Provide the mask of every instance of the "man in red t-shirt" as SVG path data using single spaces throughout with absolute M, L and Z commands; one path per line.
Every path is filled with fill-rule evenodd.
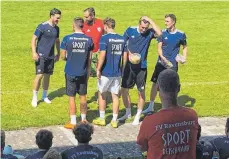
M 198 118 L 196 113 L 194 110 L 177 105 L 177 96 L 180 89 L 180 85 L 179 78 L 178 74 L 174 71 L 170 69 L 166 69 L 160 73 L 157 83 L 158 85 L 160 98 L 162 103 L 162 109 L 158 112 L 152 115 L 147 116 L 142 123 L 137 139 L 137 143 L 143 151 L 147 151 L 147 158 L 150 159 L 196 159 L 196 147 L 198 127 Z
M 99 50 L 99 44 L 101 36 L 103 35 L 104 29 L 103 21 L 99 19 L 95 18 L 95 12 L 94 8 L 91 7 L 84 10 L 84 21 L 85 19 L 83 30 L 84 34 L 92 38 L 94 45 L 93 53 L 92 58 L 91 69 L 92 67 L 91 72 L 92 76 L 96 76 L 96 71 L 97 59 L 98 54 L 97 53 Z

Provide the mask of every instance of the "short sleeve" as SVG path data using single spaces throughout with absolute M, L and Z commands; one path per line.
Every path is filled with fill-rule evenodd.
M 35 34 L 38 38 L 43 34 L 44 30 L 43 25 L 41 24 L 39 25 L 38 25 L 34 33 L 34 36 Z
M 186 37 L 187 39 L 185 32 L 183 35 L 180 43 L 182 44 L 180 45 L 187 45 Z
M 127 43 L 127 41 L 129 38 L 128 32 L 129 28 L 124 32 L 123 36 L 124 38 L 125 43 L 126 41 Z
M 67 50 L 67 36 L 65 36 L 62 41 L 61 44 L 60 48 L 64 50 Z
M 102 38 L 100 40 L 100 51 L 105 51 L 107 49 L 107 45 L 105 39 L 105 37 L 103 35 Z

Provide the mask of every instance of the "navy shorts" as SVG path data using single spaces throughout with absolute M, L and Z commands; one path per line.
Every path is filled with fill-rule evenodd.
M 48 74 L 52 75 L 53 74 L 54 66 L 54 59 L 50 59 L 42 57 L 41 57 L 37 60 L 39 61 L 35 61 L 36 73 L 37 74 Z

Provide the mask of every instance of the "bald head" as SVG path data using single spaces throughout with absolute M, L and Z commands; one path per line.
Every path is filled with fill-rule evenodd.
M 178 93 L 180 89 L 180 82 L 178 74 L 174 70 L 170 69 L 167 69 L 163 71 L 159 74 L 158 80 L 157 82 L 159 87 L 159 91 L 172 97 L 177 96 Z

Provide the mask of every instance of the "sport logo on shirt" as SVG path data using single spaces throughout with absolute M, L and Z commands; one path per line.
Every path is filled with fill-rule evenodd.
M 97 29 L 100 33 L 101 31 L 101 27 L 98 27 Z

